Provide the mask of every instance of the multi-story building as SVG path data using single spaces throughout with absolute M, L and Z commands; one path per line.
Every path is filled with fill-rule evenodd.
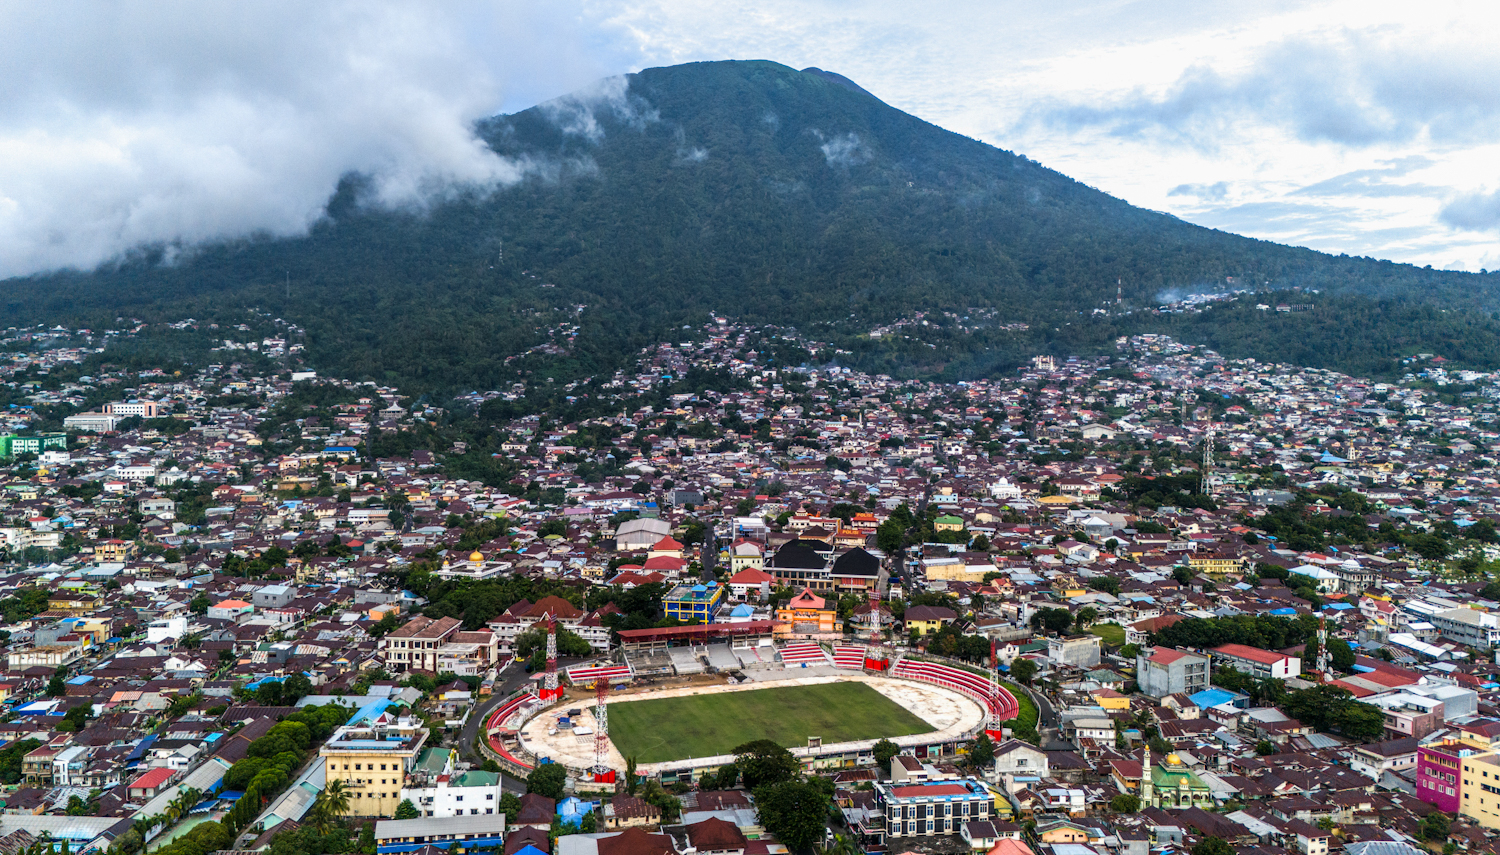
M 488 621 L 487 628 L 495 634 L 499 654 L 508 654 L 514 650 L 517 637 L 543 621 L 554 620 L 563 628 L 580 636 L 597 652 L 608 652 L 611 641 L 610 629 L 603 624 L 602 618 L 609 606 L 588 614 L 561 597 L 547 596 L 534 603 L 524 600 L 518 602 L 505 612 Z
M 41 454 L 45 449 L 67 450 L 67 436 L 63 434 L 53 434 L 34 436 L 20 436 L 12 434 L 0 436 L 0 459 L 10 459 L 15 456 L 25 454 Z
M 1404 737 L 1421 738 L 1443 726 L 1445 718 L 1444 703 L 1438 699 L 1407 692 L 1397 692 L 1365 699 L 1367 703 L 1380 707 L 1384 713 L 1384 723 L 1387 739 L 1398 739 Z
M 1141 691 L 1148 696 L 1159 699 L 1177 693 L 1190 695 L 1208 689 L 1210 680 L 1210 658 L 1168 647 L 1153 647 L 1139 653 L 1137 657 L 1137 682 Z
M 1210 651 L 1217 666 L 1229 667 L 1259 679 L 1283 679 L 1300 675 L 1300 658 L 1284 654 L 1276 653 L 1238 644 L 1227 644 Z
M 885 817 L 887 838 L 920 837 L 958 833 L 963 823 L 990 819 L 993 809 L 993 795 L 985 784 L 975 779 L 961 779 L 922 783 L 895 785 L 882 782 L 876 784 L 877 801 Z
M 325 764 L 325 774 L 328 781 L 343 780 L 351 795 L 350 814 L 356 816 L 392 817 L 401 799 L 407 773 L 413 768 L 429 732 L 420 719 L 397 715 L 376 705 L 357 715 L 353 722 L 338 729 L 319 750 Z
M 705 584 L 685 585 L 678 585 L 663 597 L 663 610 L 666 618 L 705 624 L 715 623 L 718 615 L 727 600 L 727 588 L 715 582 Z
M 435 619 L 419 616 L 385 636 L 382 640 L 382 649 L 387 666 L 397 672 L 417 670 L 439 673 L 438 659 L 439 649 L 453 636 L 461 630 L 462 622 L 455 618 L 445 618 Z
M 1500 721 L 1482 720 L 1456 726 L 1457 737 L 1439 741 L 1418 747 L 1415 792 L 1418 798 L 1450 813 L 1458 812 L 1466 802 L 1471 801 L 1478 807 L 1477 797 L 1464 798 L 1464 764 L 1471 758 L 1493 753 L 1500 745 Z
M 1048 658 L 1059 665 L 1088 669 L 1098 666 L 1101 660 L 1101 640 L 1098 636 L 1088 635 L 1081 635 L 1059 638 L 1047 638 Z
M 908 632 L 913 632 L 919 635 L 925 635 L 938 632 L 945 625 L 957 619 L 957 614 L 951 609 L 939 606 L 912 606 L 907 608 L 903 616 L 903 622 Z
M 1500 645 L 1500 615 L 1483 612 L 1467 608 L 1458 608 L 1443 611 L 1430 615 L 1428 619 L 1438 630 L 1442 637 L 1472 647 L 1488 650 Z
M 790 542 L 780 547 L 767 563 L 764 569 L 775 577 L 777 586 L 809 589 L 820 592 L 829 591 L 834 588 L 828 556 L 808 546 L 807 542 L 799 540 Z
M 1500 756 L 1491 753 L 1476 753 L 1470 756 L 1461 758 L 1461 785 L 1460 814 L 1487 828 L 1500 828 Z
M 444 774 L 426 782 L 427 786 L 404 788 L 400 794 L 400 800 L 409 800 L 424 817 L 445 817 L 495 814 L 499 812 L 499 803 L 502 792 L 498 773 L 471 770 L 456 774 Z
M 65 417 L 63 421 L 65 429 L 99 433 L 106 433 L 113 432 L 124 417 L 102 412 L 84 412 Z
M 804 590 L 792 598 L 786 606 L 776 610 L 776 620 L 786 622 L 786 628 L 790 634 L 807 635 L 836 632 L 837 628 L 837 609 L 826 608 L 826 601 L 810 591 Z
M 131 401 L 117 402 L 106 404 L 102 409 L 103 413 L 124 417 L 137 416 L 148 419 L 157 418 L 165 414 L 162 403 L 157 401 L 145 401 L 133 400 Z
M 1450 813 L 1457 813 L 1461 808 L 1462 761 L 1480 752 L 1461 740 L 1450 739 L 1418 748 L 1415 793 L 1419 799 Z

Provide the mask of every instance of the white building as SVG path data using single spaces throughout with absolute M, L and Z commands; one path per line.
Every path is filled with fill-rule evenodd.
M 147 643 L 156 644 L 169 638 L 180 640 L 188 634 L 188 619 L 184 616 L 174 617 L 154 620 L 147 625 L 146 632 Z
M 65 429 L 100 433 L 113 432 L 123 417 L 99 412 L 86 412 L 65 417 L 63 421 Z
M 502 792 L 498 773 L 472 770 L 452 775 L 440 775 L 428 786 L 402 788 L 400 799 L 411 801 L 424 817 L 445 817 L 495 814 L 499 812 L 499 804 Z

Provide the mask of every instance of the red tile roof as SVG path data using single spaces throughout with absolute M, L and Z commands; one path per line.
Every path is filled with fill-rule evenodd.
M 1227 644 L 1213 649 L 1214 653 L 1235 658 L 1243 659 L 1268 665 L 1280 662 L 1290 657 L 1282 654 L 1238 644 Z

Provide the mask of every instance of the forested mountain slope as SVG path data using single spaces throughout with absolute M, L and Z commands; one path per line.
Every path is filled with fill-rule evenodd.
M 311 363 L 328 372 L 435 389 L 490 388 L 537 366 L 566 377 L 611 369 L 636 348 L 716 312 L 851 337 L 912 312 L 998 308 L 997 323 L 1020 321 L 1054 331 L 1005 341 L 997 334 L 955 336 L 923 361 L 864 342 L 860 356 L 893 370 L 962 366 L 968 374 L 1001 368 L 1030 348 L 1092 347 L 1116 334 L 1161 324 L 1146 317 L 1090 319 L 1089 310 L 1113 301 L 1121 281 L 1127 306 L 1147 307 L 1167 288 L 1298 287 L 1346 296 L 1380 324 L 1382 300 L 1429 302 L 1464 310 L 1464 336 L 1491 336 L 1471 349 L 1500 355 L 1487 315 L 1496 296 L 1492 278 L 1318 253 L 1205 229 L 1115 199 L 1019 156 L 935 127 L 887 105 L 836 74 L 757 61 L 702 63 L 647 70 L 535 108 L 481 123 L 480 133 L 498 153 L 526 166 L 526 178 L 511 187 L 456 197 L 424 213 L 394 212 L 361 204 L 361 181 L 352 175 L 330 201 L 327 218 L 304 239 L 252 239 L 195 249 L 167 264 L 156 250 L 92 273 L 63 273 L 0 283 L 0 305 L 11 322 L 108 324 L 117 316 L 226 318 L 253 305 L 307 327 Z M 581 327 L 564 353 L 507 362 L 506 358 L 546 341 L 545 329 L 569 321 Z M 1235 336 L 1235 346 L 1276 359 L 1274 336 L 1259 344 L 1252 334 Z M 1408 328 L 1387 350 L 1405 348 L 1422 329 Z

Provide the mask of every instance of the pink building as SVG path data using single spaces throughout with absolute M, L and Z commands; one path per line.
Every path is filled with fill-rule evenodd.
M 1475 752 L 1474 747 L 1455 740 L 1445 740 L 1439 743 L 1419 748 L 1415 790 L 1417 797 L 1445 812 L 1457 813 L 1461 806 L 1461 758 Z

